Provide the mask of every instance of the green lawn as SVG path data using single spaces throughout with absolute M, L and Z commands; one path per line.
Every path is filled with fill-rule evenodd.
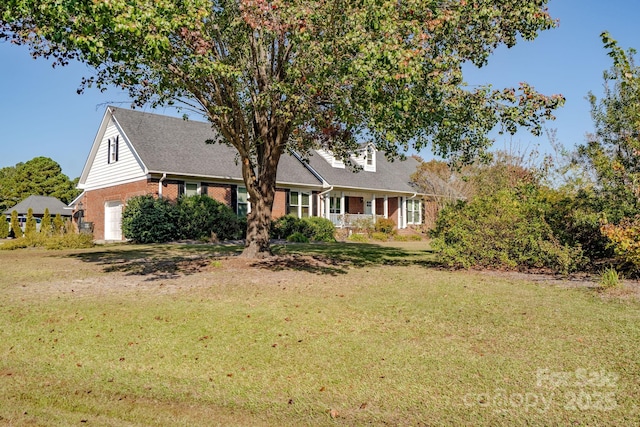
M 339 245 L 291 245 L 277 247 L 281 262 L 252 266 L 227 256 L 238 248 L 207 246 L 110 246 L 63 252 L 36 250 L 0 251 L 0 424 L 19 425 L 259 425 L 636 425 L 640 424 L 640 304 L 632 298 L 607 297 L 587 289 L 574 289 L 470 272 L 452 272 L 438 269 L 424 244 L 412 242 L 399 247 L 357 244 Z

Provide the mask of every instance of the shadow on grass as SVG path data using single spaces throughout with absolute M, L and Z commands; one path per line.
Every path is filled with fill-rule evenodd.
M 322 274 L 335 274 L 346 273 L 349 268 L 360 268 L 375 265 L 407 266 L 412 265 L 421 265 L 427 267 L 439 266 L 431 249 L 410 249 L 366 243 L 313 243 L 311 244 L 285 244 L 273 246 L 273 253 L 277 255 L 274 259 L 259 263 L 262 267 L 279 270 L 286 269 L 302 270 Z
M 241 247 L 234 245 L 191 245 L 187 244 L 165 245 L 145 245 L 119 244 L 106 246 L 103 250 L 84 252 L 70 255 L 83 261 L 102 265 L 104 272 L 119 272 L 134 276 L 148 276 L 146 280 L 150 281 L 176 278 L 182 275 L 191 275 L 201 271 L 210 264 L 211 260 L 218 257 L 234 255 L 241 251 Z
M 439 266 L 431 250 L 427 249 L 409 249 L 365 243 L 314 243 L 306 244 L 289 243 L 272 245 L 275 257 L 246 264 L 249 266 L 277 271 L 287 270 L 302 271 L 324 275 L 333 275 L 346 274 L 350 268 L 359 268 L 376 265 L 384 265 L 401 266 L 418 265 L 429 267 Z M 104 272 L 119 272 L 134 276 L 146 276 L 148 281 L 169 279 L 201 272 L 215 259 L 239 255 L 243 248 L 241 244 L 192 244 L 148 245 L 119 244 L 106 246 L 100 249 L 73 254 L 71 257 L 103 266 Z

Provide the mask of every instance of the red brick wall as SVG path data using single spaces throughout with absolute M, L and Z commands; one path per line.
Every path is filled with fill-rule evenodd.
M 276 219 L 282 216 L 286 215 L 287 211 L 286 200 L 286 190 L 282 189 L 276 189 L 272 211 L 272 218 Z
M 157 183 L 143 180 L 125 184 L 101 189 L 86 191 L 82 200 L 84 211 L 84 222 L 93 222 L 94 238 L 98 240 L 104 239 L 104 222 L 105 216 L 104 211 L 105 203 L 112 201 L 120 201 L 124 204 L 126 200 L 134 196 L 148 194 L 152 194 L 157 195 L 158 188 Z
M 125 204 L 128 199 L 134 196 L 149 194 L 158 197 L 158 179 L 142 180 L 135 182 L 96 190 L 86 191 L 82 200 L 84 211 L 84 222 L 93 222 L 94 238 L 98 240 L 104 240 L 104 221 L 105 217 L 104 208 L 106 202 L 119 201 Z M 229 184 L 208 184 L 207 195 L 231 207 L 233 187 Z M 277 188 L 272 211 L 272 217 L 277 218 L 287 213 L 286 200 L 286 190 Z M 174 201 L 178 198 L 179 185 L 177 181 L 167 180 L 162 183 L 162 194 L 164 198 Z
M 207 195 L 212 198 L 231 207 L 235 210 L 235 207 L 231 206 L 232 198 L 232 189 L 231 185 L 225 184 L 208 184 Z

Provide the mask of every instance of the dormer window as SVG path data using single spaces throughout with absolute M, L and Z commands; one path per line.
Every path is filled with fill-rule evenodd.
M 119 142 L 119 138 L 117 135 L 116 137 L 108 139 L 108 151 L 107 155 L 108 159 L 108 163 L 114 163 L 118 161 Z
M 364 157 L 364 171 L 375 172 L 376 170 L 376 150 L 372 145 L 368 145 L 365 150 Z
M 369 166 L 373 166 L 374 162 L 374 155 L 372 146 L 367 148 L 366 159 L 366 165 Z

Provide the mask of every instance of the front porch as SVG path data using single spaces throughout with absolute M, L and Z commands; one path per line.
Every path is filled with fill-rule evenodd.
M 358 228 L 367 223 L 374 224 L 377 218 L 388 218 L 394 221 L 398 229 L 403 229 L 412 224 L 420 224 L 422 219 L 421 201 L 411 196 L 370 193 L 335 191 L 324 194 L 319 197 L 319 212 L 321 216 L 330 220 L 336 228 Z

